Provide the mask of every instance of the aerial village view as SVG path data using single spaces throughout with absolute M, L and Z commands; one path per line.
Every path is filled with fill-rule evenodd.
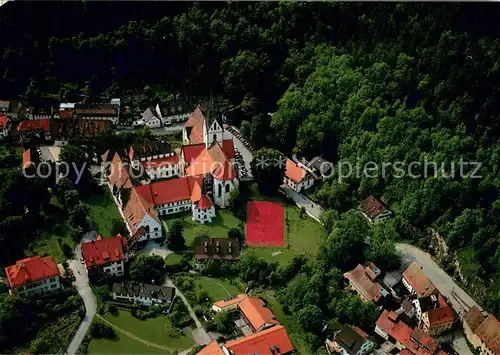
M 44 2 L 0 1 L 0 354 L 336 355 L 387 355 L 500 354 L 500 24 L 500 7 L 494 3 L 216 2 Z

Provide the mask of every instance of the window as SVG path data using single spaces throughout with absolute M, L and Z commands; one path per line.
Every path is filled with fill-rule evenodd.
M 222 194 L 222 185 L 219 184 L 218 187 L 218 196 L 221 196 Z
M 155 226 L 154 231 L 158 231 L 158 227 L 156 227 Z
M 230 192 L 230 185 L 228 182 L 225 187 L 225 191 L 226 193 Z

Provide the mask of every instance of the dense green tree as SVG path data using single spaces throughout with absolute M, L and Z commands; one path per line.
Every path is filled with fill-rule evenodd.
M 68 220 L 71 226 L 75 228 L 80 228 L 84 231 L 87 231 L 89 226 L 87 225 L 89 224 L 88 213 L 87 209 L 83 204 L 79 203 L 69 212 L 69 220 Z
M 161 256 L 155 255 L 151 256 L 145 255 L 139 255 L 134 259 L 130 265 L 130 275 L 133 280 L 140 282 L 159 284 L 163 282 L 165 270 L 165 262 Z
M 285 172 L 286 158 L 283 153 L 277 150 L 267 148 L 263 148 L 254 153 L 254 158 L 250 164 L 251 166 L 252 174 L 259 187 L 260 191 L 264 194 L 275 194 L 280 186 L 283 182 L 284 172 Z
M 78 191 L 74 189 L 73 189 L 66 191 L 64 194 L 64 203 L 65 207 L 69 210 L 71 210 L 78 205 L 80 201 L 80 197 Z
M 227 237 L 231 239 L 235 239 L 239 241 L 241 243 L 243 243 L 245 239 L 243 231 L 241 229 L 233 227 L 227 233 Z
M 184 250 L 186 247 L 185 238 L 184 240 L 183 231 L 184 227 L 181 220 L 175 219 L 171 225 L 166 235 L 166 242 L 169 249 L 177 251 L 180 250 Z

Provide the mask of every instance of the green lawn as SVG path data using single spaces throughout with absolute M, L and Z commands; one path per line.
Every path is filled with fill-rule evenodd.
M 270 261 L 276 260 L 281 263 L 285 263 L 292 259 L 294 255 L 302 253 L 308 254 L 313 256 L 316 255 L 320 241 L 327 236 L 325 229 L 319 223 L 305 215 L 301 219 L 299 207 L 284 203 L 285 205 L 285 238 L 286 244 L 285 248 L 257 247 L 248 247 L 245 252 L 252 251 L 257 255 Z
M 229 297 L 230 296 L 235 296 L 242 292 L 236 285 L 231 285 L 229 281 L 224 279 L 220 279 L 207 277 L 199 277 L 194 280 L 195 285 L 201 285 L 202 289 L 206 291 L 211 300 L 215 302 Z
M 85 201 L 85 205 L 88 207 L 90 217 L 95 226 L 96 230 L 104 237 L 109 237 L 113 236 L 112 233 L 113 220 L 116 219 L 122 221 L 118 208 L 114 202 L 110 193 L 107 189 L 101 194 L 95 194 Z
M 50 255 L 54 257 L 57 263 L 61 263 L 67 259 L 64 255 L 62 251 L 61 245 L 58 239 L 61 238 L 61 242 L 69 245 L 73 250 L 75 243 L 68 234 L 68 227 L 64 222 L 56 231 L 44 234 L 39 238 L 33 242 L 33 252 L 29 251 L 24 252 L 29 256 L 34 255 Z
M 165 263 L 168 265 L 176 265 L 180 263 L 182 259 L 182 254 L 172 253 L 168 255 L 167 256 L 165 259 Z
M 195 237 L 205 232 L 211 237 L 223 238 L 227 237 L 227 233 L 231 228 L 236 227 L 240 224 L 240 220 L 233 215 L 230 211 L 218 209 L 216 214 L 216 219 L 211 223 L 203 225 L 193 221 L 191 212 L 172 216 L 164 220 L 168 227 L 176 219 L 181 219 L 184 224 L 184 237 L 188 246 L 192 245 Z
M 140 339 L 174 350 L 184 350 L 193 346 L 191 339 L 186 334 L 179 338 L 175 339 L 169 336 L 169 330 L 172 327 L 167 317 L 160 316 L 142 321 L 135 318 L 128 312 L 120 310 L 117 316 L 109 315 L 104 316 L 106 319 L 124 330 L 130 332 Z M 169 353 L 164 350 L 142 343 L 116 330 L 117 338 L 112 340 L 104 339 L 92 339 L 89 345 L 88 354 L 162 354 Z

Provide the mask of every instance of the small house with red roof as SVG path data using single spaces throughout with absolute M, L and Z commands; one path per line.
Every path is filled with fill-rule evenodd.
M 193 203 L 192 208 L 193 217 L 191 218 L 195 221 L 201 224 L 210 223 L 216 218 L 215 206 L 211 200 L 207 195 L 203 195 L 197 203 Z
M 301 164 L 293 161 L 287 158 L 286 161 L 284 180 L 284 183 L 295 191 L 300 192 L 305 190 L 313 186 L 314 182 L 314 178 L 310 172 Z
M 374 350 L 377 346 L 375 342 L 371 340 L 368 334 L 358 327 L 349 325 L 344 325 L 341 329 L 336 332 L 332 340 L 326 339 L 326 347 L 329 353 L 329 354 L 358 355 L 372 354 Z
M 354 269 L 342 275 L 349 281 L 350 288 L 358 293 L 363 300 L 368 302 L 372 301 L 378 304 L 382 303 L 390 293 L 376 280 L 380 274 L 380 270 L 372 263 L 367 263 L 366 266 L 360 264 Z
M 34 137 L 45 140 L 51 140 L 52 138 L 50 120 L 45 118 L 34 120 L 24 120 L 19 123 L 17 127 L 17 131 L 18 131 L 21 137 L 30 138 Z
M 20 296 L 31 296 L 56 292 L 61 290 L 60 277 L 60 271 L 52 256 L 41 257 L 39 256 L 34 256 L 17 261 L 15 265 L 6 267 L 5 270 L 9 285 L 11 294 L 16 294 Z
M 9 118 L 5 115 L 4 114 L 0 114 L 0 140 L 2 140 L 8 137 L 11 127 L 11 122 Z
M 418 298 L 429 296 L 438 293 L 437 289 L 425 274 L 422 269 L 420 265 L 414 261 L 403 271 L 402 278 L 402 283 L 408 290 L 411 294 L 415 294 Z
M 104 238 L 99 234 L 96 239 L 82 244 L 81 248 L 83 260 L 86 268 L 90 274 L 95 274 L 101 272 L 111 276 L 122 276 L 124 273 L 124 262 L 128 261 L 128 244 L 126 238 L 119 234 L 111 238 Z
M 378 223 L 390 219 L 392 216 L 392 212 L 388 209 L 378 200 L 373 196 L 371 195 L 361 202 L 361 210 L 364 216 L 372 223 Z
M 473 306 L 465 315 L 463 321 L 464 333 L 468 340 L 473 346 L 475 349 L 479 350 L 481 354 L 495 355 L 500 353 L 500 322 L 492 315 L 483 314 L 477 306 Z

